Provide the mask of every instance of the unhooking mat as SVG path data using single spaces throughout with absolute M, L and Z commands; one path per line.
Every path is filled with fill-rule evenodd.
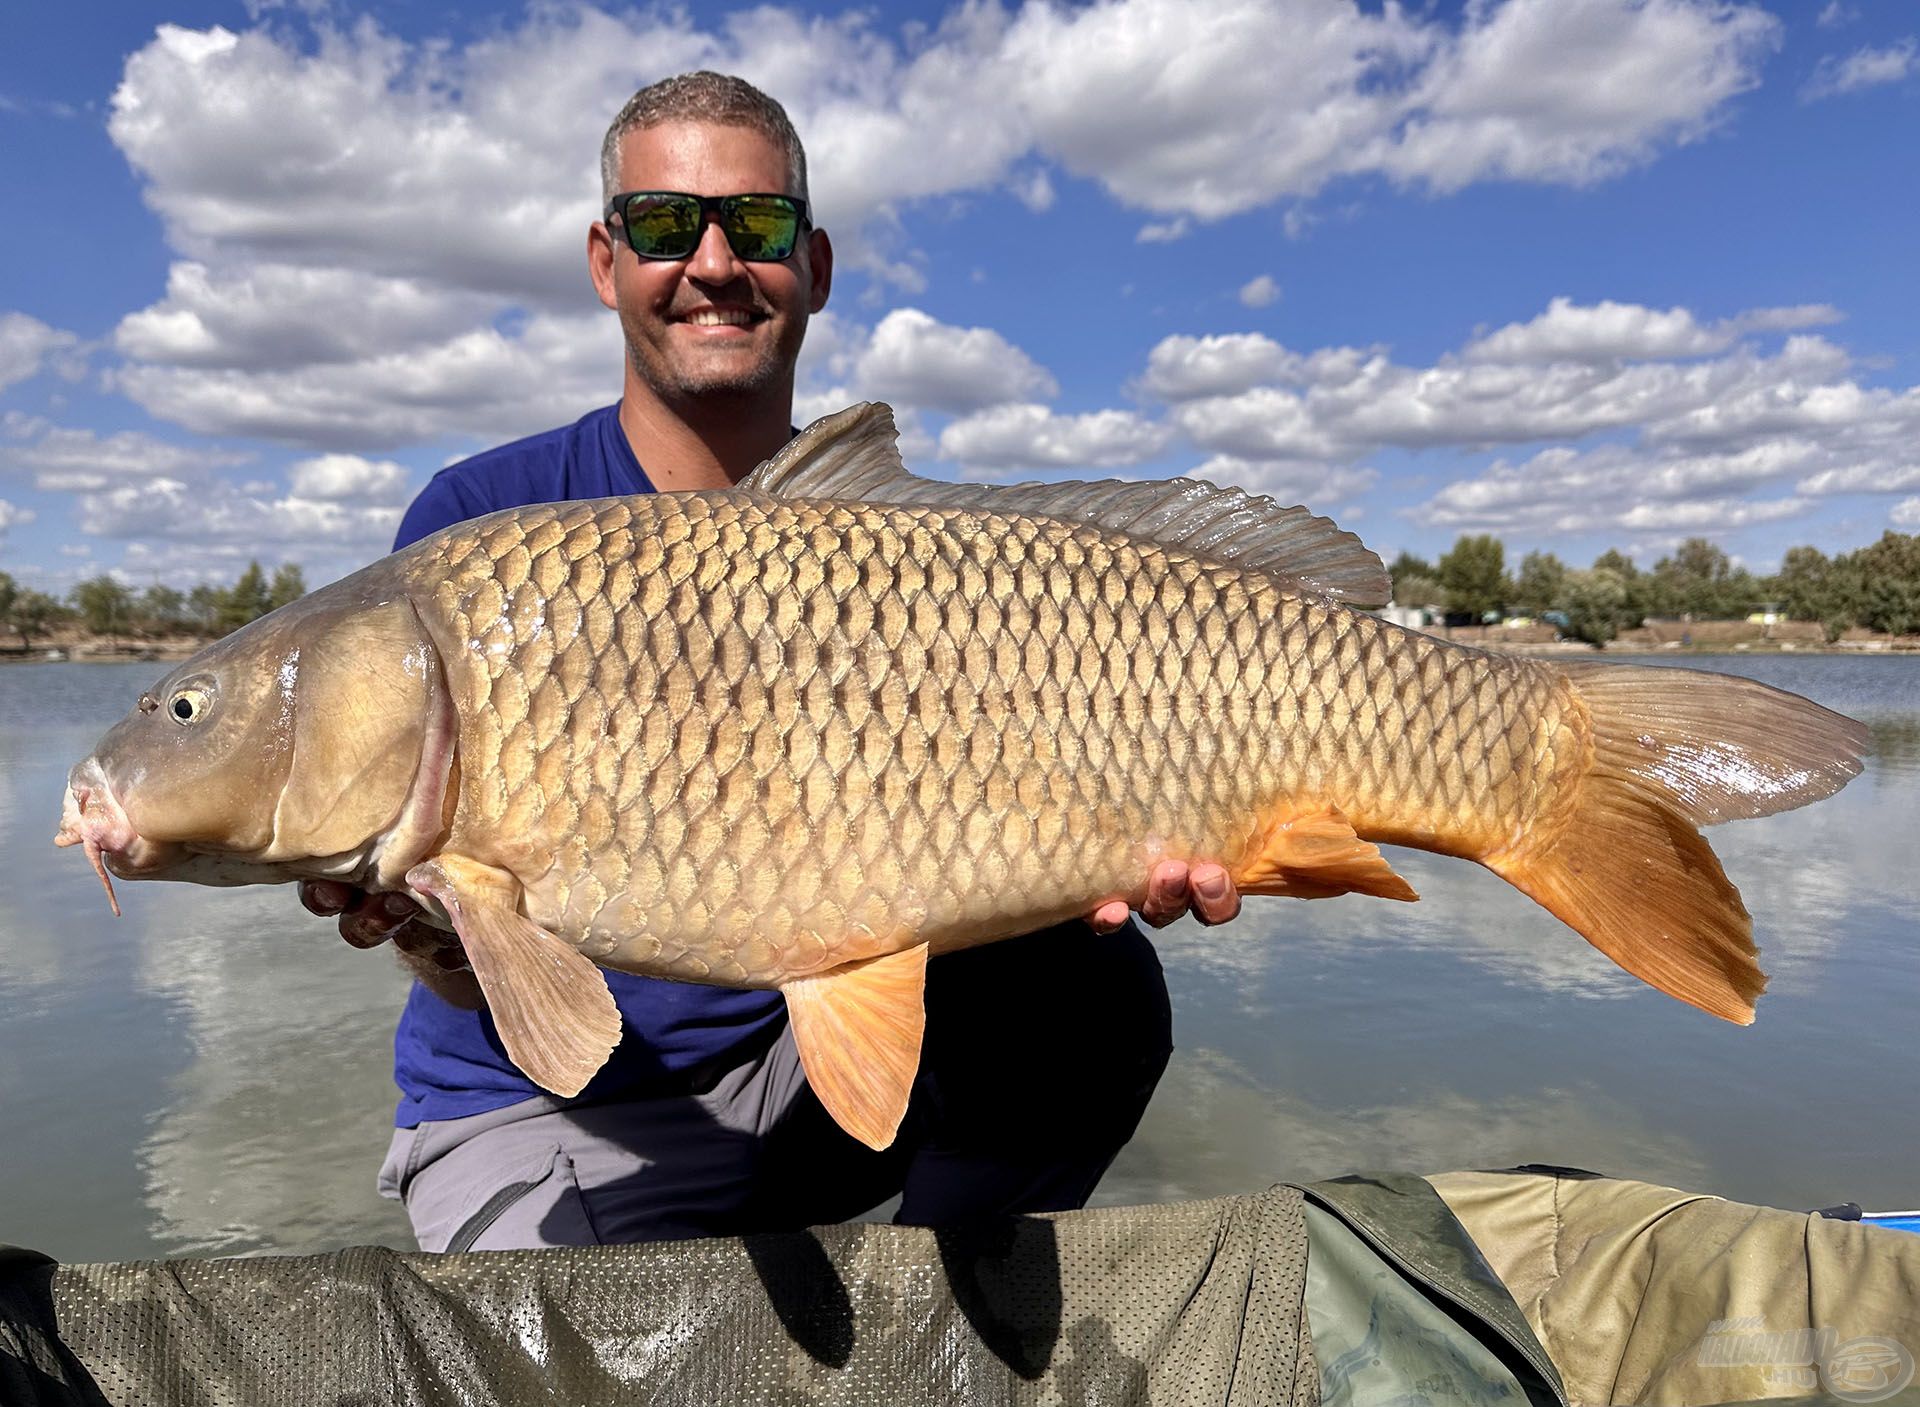
M 669 1407 L 808 1403 L 1292 1407 L 1529 1407 L 1610 1402 L 1694 1406 L 1763 1400 L 1914 1404 L 1913 1353 L 1920 1345 L 1920 1238 L 1565 1171 L 1367 1176 L 1208 1202 L 1022 1218 L 939 1231 L 860 1224 L 787 1235 L 578 1250 L 433 1256 L 364 1248 L 321 1257 L 61 1266 L 30 1252 L 0 1250 L 0 1404 L 4 1407 L 386 1407 L 401 1404 L 659 1403 Z

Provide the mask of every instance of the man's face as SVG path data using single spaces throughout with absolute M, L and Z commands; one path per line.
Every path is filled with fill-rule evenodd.
M 785 262 L 746 262 L 736 257 L 716 221 L 703 228 L 700 245 L 684 260 L 642 260 L 619 235 L 598 226 L 590 240 L 590 264 L 602 301 L 618 311 L 633 372 L 664 401 L 790 392 L 792 374 L 809 315 L 825 305 L 830 284 L 831 252 L 824 233 L 808 231 Z M 785 154 L 773 141 L 747 128 L 699 123 L 674 123 L 628 132 L 621 143 L 619 191 L 660 190 L 711 196 L 750 193 L 791 193 Z

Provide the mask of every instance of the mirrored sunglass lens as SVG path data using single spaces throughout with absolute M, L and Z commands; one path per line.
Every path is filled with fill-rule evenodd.
M 641 197 L 627 203 L 624 217 L 630 243 L 638 253 L 676 256 L 689 252 L 697 245 L 701 224 L 701 216 L 697 202 L 681 197 Z
M 798 214 L 796 208 L 786 201 L 751 197 L 732 201 L 727 212 L 726 230 L 735 253 L 743 260 L 780 260 L 791 254 L 798 232 Z

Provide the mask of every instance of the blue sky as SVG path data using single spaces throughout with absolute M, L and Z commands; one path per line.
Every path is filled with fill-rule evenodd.
M 699 65 L 743 73 L 785 101 L 809 147 L 816 205 L 841 254 L 835 293 L 802 358 L 801 419 L 863 397 L 895 402 L 912 464 L 951 477 L 1198 473 L 1311 504 L 1383 551 L 1437 553 L 1468 530 L 1582 565 L 1614 545 L 1649 565 L 1684 536 L 1705 535 L 1760 571 L 1798 542 L 1841 551 L 1920 524 L 1920 314 L 1913 251 L 1920 164 L 1920 13 L 1907 3 L 1531 0 L 1394 8 L 1332 0 L 1111 0 L 1095 5 L 764 6 L 753 10 L 222 3 L 15 7 L 0 24 L 0 511 L 0 569 L 53 592 L 105 569 L 137 585 L 229 578 L 248 557 L 301 562 L 318 583 L 379 555 L 408 496 L 451 458 L 563 422 L 618 395 L 618 330 L 591 295 L 582 254 L 599 132 L 633 87 Z

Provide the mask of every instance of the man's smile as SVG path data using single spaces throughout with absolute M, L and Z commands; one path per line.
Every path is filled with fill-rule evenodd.
M 717 307 L 709 305 L 671 316 L 670 320 L 682 325 L 703 328 L 748 328 L 766 320 L 766 314 L 750 309 L 738 307 Z

